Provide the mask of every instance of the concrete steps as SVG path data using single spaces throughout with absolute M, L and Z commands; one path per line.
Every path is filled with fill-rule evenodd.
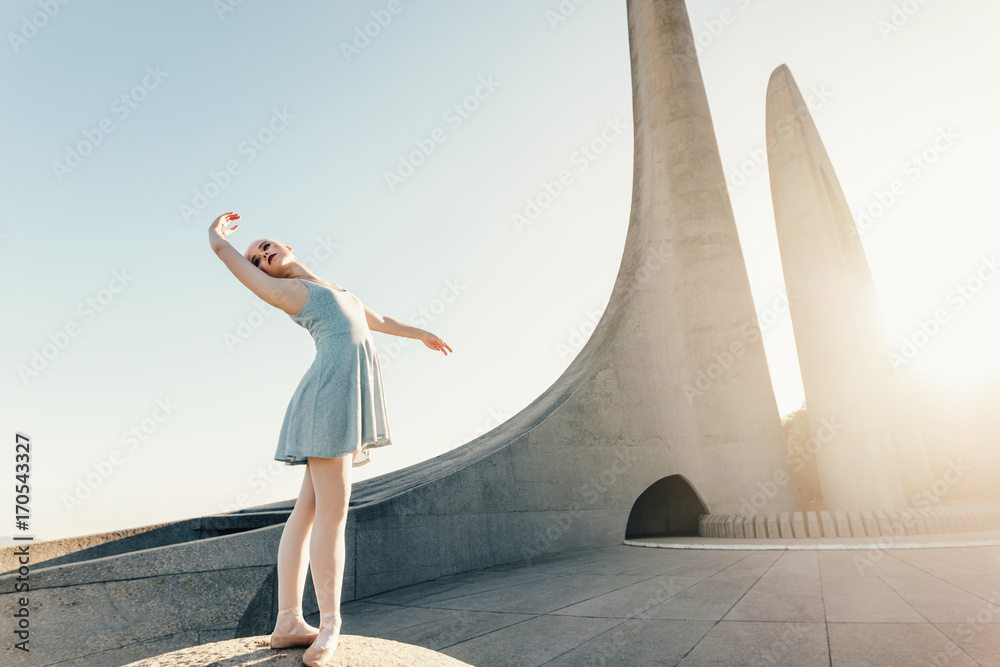
M 926 507 L 879 510 L 849 510 L 766 513 L 752 514 L 705 514 L 699 518 L 699 535 L 703 537 L 773 539 L 836 537 L 889 537 L 896 538 L 906 535 L 931 535 L 996 529 L 1000 527 L 1000 503 L 994 504 Z

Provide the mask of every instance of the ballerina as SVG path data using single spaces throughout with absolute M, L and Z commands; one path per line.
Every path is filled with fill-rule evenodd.
M 369 463 L 369 448 L 392 445 L 380 366 L 371 331 L 421 340 L 427 348 L 447 354 L 453 350 L 437 335 L 376 313 L 347 289 L 319 278 L 292 254 L 292 248 L 269 238 L 252 241 L 243 256 L 225 239 L 240 225 L 226 226 L 241 217 L 231 212 L 219 216 L 209 227 L 210 246 L 237 279 L 264 301 L 288 314 L 293 321 L 307 329 L 316 341 L 317 356 L 301 380 L 287 408 L 274 458 L 289 465 L 305 465 L 305 474 L 295 506 L 283 528 L 277 560 L 279 614 L 269 642 L 272 648 L 308 646 L 303 656 L 304 664 L 317 667 L 328 664 L 339 643 L 342 585 L 346 556 L 345 536 L 352 468 Z M 307 572 L 310 565 L 320 613 L 320 628 L 312 627 L 303 618 L 302 601 Z

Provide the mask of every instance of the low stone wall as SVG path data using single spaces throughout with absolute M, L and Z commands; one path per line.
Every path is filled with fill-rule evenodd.
M 705 514 L 699 518 L 699 535 L 703 537 L 738 538 L 770 538 L 869 537 L 914 535 L 965 532 L 1000 528 L 1000 504 L 947 506 L 876 510 L 845 510 L 771 513 L 767 514 Z
M 84 561 L 35 568 L 31 563 L 29 592 L 14 592 L 17 574 L 0 575 L 0 614 L 10 620 L 21 606 L 20 597 L 30 600 L 30 654 L 15 649 L 13 639 L 0 648 L 0 665 L 12 667 L 58 664 L 68 667 L 116 667 L 140 659 L 198 644 L 270 632 L 276 610 L 275 559 L 283 525 L 278 524 L 244 532 L 154 547 Z
M 28 546 L 30 550 L 32 568 L 49 567 L 85 561 L 159 547 L 232 534 L 283 523 L 288 519 L 291 509 L 256 510 L 207 516 L 184 520 L 47 541 L 31 542 L 22 542 L 0 548 L 0 574 L 6 575 L 15 572 L 21 564 L 20 554 L 23 547 Z

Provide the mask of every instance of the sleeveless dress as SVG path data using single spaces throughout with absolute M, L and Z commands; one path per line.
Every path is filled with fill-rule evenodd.
M 307 456 L 333 458 L 353 453 L 352 466 L 356 467 L 370 462 L 368 449 L 392 444 L 379 361 L 361 300 L 351 293 L 299 278 L 308 287 L 310 294 L 306 303 L 296 314 L 288 314 L 291 319 L 308 330 L 316 344 L 316 358 L 299 383 L 286 410 L 274 459 L 289 465 L 307 464 Z

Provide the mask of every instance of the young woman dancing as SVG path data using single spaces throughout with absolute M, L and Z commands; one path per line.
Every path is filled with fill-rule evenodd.
M 345 536 L 352 468 L 369 462 L 368 449 L 392 444 L 382 384 L 381 371 L 371 331 L 421 340 L 428 348 L 447 354 L 453 350 L 436 335 L 375 312 L 348 290 L 319 278 L 291 253 L 292 248 L 269 238 L 252 242 L 242 256 L 225 238 L 240 225 L 226 226 L 241 216 L 231 212 L 219 216 L 209 227 L 210 246 L 236 278 L 264 301 L 286 312 L 294 322 L 307 329 L 315 340 L 317 353 L 290 400 L 281 429 L 275 459 L 290 465 L 305 465 L 304 479 L 294 507 L 282 531 L 277 560 L 279 614 L 270 641 L 271 647 L 308 646 L 302 658 L 307 666 L 327 665 L 339 643 L 341 594 L 345 560 Z M 320 611 L 320 629 L 309 625 L 303 619 L 302 598 L 309 565 Z

